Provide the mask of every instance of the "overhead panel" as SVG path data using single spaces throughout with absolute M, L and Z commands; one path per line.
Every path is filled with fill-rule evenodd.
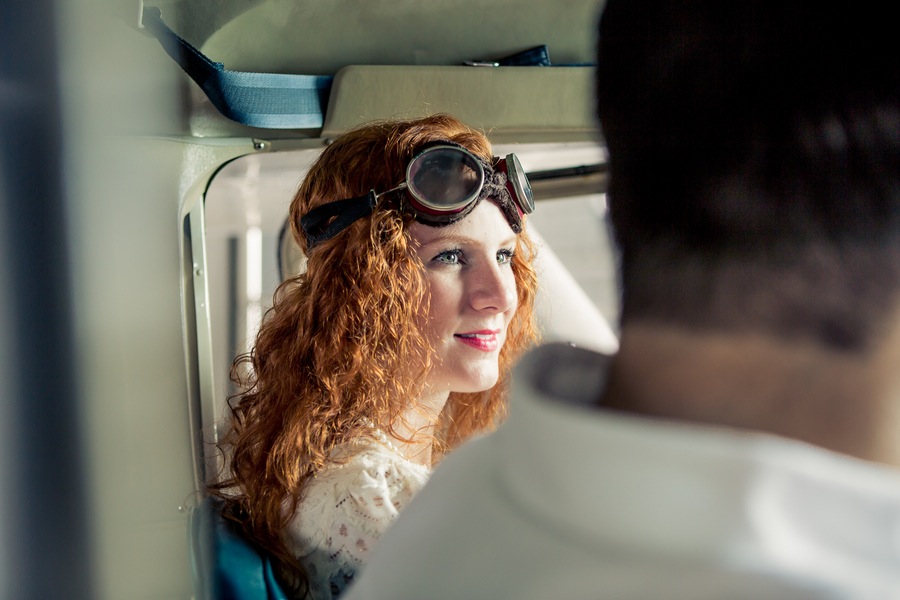
M 179 31 L 193 44 L 232 70 L 333 75 L 346 65 L 460 65 L 466 60 L 501 57 L 538 45 L 547 45 L 554 65 L 588 63 L 593 61 L 595 20 L 601 2 L 592 0 L 493 0 L 489 3 L 471 0 L 271 0 L 259 2 L 233 17 L 213 32 L 206 32 L 209 20 L 218 18 L 209 12 L 208 4 L 228 11 L 230 5 L 248 6 L 247 0 L 200 2 L 195 0 L 184 5 L 192 30 Z
M 417 116 L 446 111 L 477 127 L 490 131 L 495 141 L 568 141 L 589 139 L 598 132 L 593 116 L 591 61 L 594 53 L 594 23 L 601 4 L 592 0 L 497 0 L 489 4 L 467 0 L 424 2 L 417 0 L 235 0 L 201 1 L 161 0 L 159 4 L 167 24 L 205 55 L 228 70 L 255 73 L 336 76 L 322 129 L 278 130 L 244 126 L 221 116 L 191 82 L 189 133 L 197 137 L 315 138 L 333 135 L 366 120 Z M 537 46 L 547 46 L 551 67 L 462 67 L 464 61 L 492 61 Z
M 592 67 L 428 67 L 406 66 L 349 66 L 340 70 L 335 79 L 322 133 L 322 137 L 332 137 L 362 122 L 385 119 L 412 118 L 443 112 L 450 113 L 470 125 L 485 130 L 494 142 L 517 141 L 521 142 L 572 141 L 590 140 L 596 137 L 592 105 Z

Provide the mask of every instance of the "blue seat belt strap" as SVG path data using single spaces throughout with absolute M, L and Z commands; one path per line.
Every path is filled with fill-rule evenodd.
M 277 129 L 313 129 L 323 127 L 324 113 L 333 80 L 333 76 L 304 75 L 230 71 L 225 69 L 222 63 L 214 62 L 172 31 L 162 20 L 160 10 L 155 7 L 145 7 L 143 14 L 143 26 L 154 34 L 166 51 L 201 88 L 215 107 L 225 116 L 240 123 L 255 127 Z

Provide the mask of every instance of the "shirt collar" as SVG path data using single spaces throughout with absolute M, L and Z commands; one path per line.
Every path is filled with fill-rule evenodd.
M 521 360 L 513 378 L 511 414 L 498 434 L 503 464 L 499 477 L 522 508 L 582 544 L 636 549 L 643 553 L 677 554 L 679 559 L 724 562 L 762 569 L 789 559 L 799 571 L 821 569 L 825 557 L 842 564 L 841 569 L 872 569 L 872 561 L 889 562 L 895 574 L 900 567 L 900 472 L 803 443 L 762 433 L 627 415 L 599 408 L 595 403 L 603 391 L 610 357 L 566 345 L 554 344 L 535 349 Z

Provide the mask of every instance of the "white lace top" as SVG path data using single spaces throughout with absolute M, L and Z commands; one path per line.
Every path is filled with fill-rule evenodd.
M 374 430 L 379 440 L 362 440 L 344 444 L 335 448 L 335 458 L 346 459 L 345 463 L 328 467 L 309 480 L 297 510 L 285 533 L 287 545 L 304 567 L 309 578 L 311 599 L 317 600 L 337 598 L 349 584 L 360 567 L 365 564 L 373 546 L 402 509 L 427 481 L 431 469 L 404 458 L 381 431 Z

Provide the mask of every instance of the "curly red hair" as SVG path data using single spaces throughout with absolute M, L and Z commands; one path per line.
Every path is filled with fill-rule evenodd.
M 281 533 L 292 517 L 307 479 L 328 464 L 330 451 L 338 444 L 366 434 L 368 420 L 392 432 L 401 414 L 420 393 L 434 352 L 416 317 L 429 304 L 423 269 L 407 230 L 412 218 L 391 206 L 383 206 L 309 252 L 298 221 L 310 210 L 327 202 L 393 188 L 403 180 L 406 166 L 418 147 L 435 140 L 453 141 L 489 161 L 492 151 L 486 136 L 445 114 L 418 120 L 370 123 L 342 135 L 324 150 L 300 186 L 289 209 L 292 233 L 308 257 L 306 272 L 281 284 L 260 328 L 253 351 L 235 359 L 231 375 L 243 391 L 230 399 L 231 423 L 221 445 L 229 460 L 225 477 L 210 486 L 212 493 L 225 499 L 226 513 L 240 522 L 246 534 L 279 561 L 299 573 L 301 591 L 307 578 L 284 546 Z M 438 457 L 475 433 L 493 428 L 505 414 L 507 385 L 512 362 L 538 338 L 532 311 L 538 282 L 532 263 L 535 248 L 525 232 L 518 236 L 513 268 L 519 305 L 509 325 L 507 340 L 499 356 L 501 379 L 493 388 L 479 393 L 451 393 L 435 429 L 434 450 Z

